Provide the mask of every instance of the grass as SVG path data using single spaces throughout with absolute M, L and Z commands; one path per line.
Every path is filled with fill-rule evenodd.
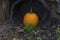
M 31 24 L 27 24 L 29 25 L 25 25 L 23 28 L 23 30 L 27 33 L 28 32 L 32 32 L 35 27 L 35 25 Z
M 41 36 L 40 36 L 36 38 L 38 39 L 36 40 L 42 40 Z
M 60 28 L 56 28 L 58 29 L 56 31 L 58 36 L 57 40 L 60 40 Z

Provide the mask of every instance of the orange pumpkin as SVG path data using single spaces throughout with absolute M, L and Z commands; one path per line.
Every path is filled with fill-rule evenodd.
M 39 19 L 37 14 L 32 12 L 29 12 L 25 14 L 23 20 L 24 25 L 30 24 L 37 25 L 38 25 Z

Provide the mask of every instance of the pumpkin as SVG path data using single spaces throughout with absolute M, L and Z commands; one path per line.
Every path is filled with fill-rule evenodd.
M 34 25 L 38 25 L 39 19 L 37 14 L 33 12 L 27 12 L 24 16 L 23 21 L 24 25 L 33 24 Z

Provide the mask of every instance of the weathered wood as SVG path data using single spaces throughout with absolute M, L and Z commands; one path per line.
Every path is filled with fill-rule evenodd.
M 0 0 L 0 22 L 5 22 L 3 21 L 7 20 L 9 12 L 9 0 Z

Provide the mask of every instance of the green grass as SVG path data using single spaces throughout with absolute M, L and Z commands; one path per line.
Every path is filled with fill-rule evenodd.
M 56 32 L 60 34 L 60 28 L 57 28 Z
M 36 38 L 38 39 L 36 40 L 42 40 L 41 36 L 40 36 Z
M 57 40 L 60 40 L 60 28 L 58 28 L 57 27 L 56 32 L 58 36 Z
M 25 32 L 29 32 L 33 31 L 33 30 L 35 27 L 35 25 L 31 24 L 27 24 L 29 25 L 25 25 L 23 28 L 23 29 Z

